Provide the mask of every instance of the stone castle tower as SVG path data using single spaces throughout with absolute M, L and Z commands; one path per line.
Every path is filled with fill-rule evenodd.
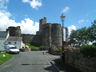
M 9 35 L 11 36 L 15 36 L 20 37 L 21 35 L 21 31 L 20 26 L 15 27 L 11 26 L 12 27 L 7 27 L 9 28 L 5 31 L 9 31 Z
M 46 23 L 46 18 L 44 17 L 45 18 L 40 20 L 40 25 L 39 30 L 40 36 L 42 40 L 41 39 L 42 43 L 42 46 L 46 49 L 55 48 L 53 47 L 57 48 L 61 48 L 62 46 L 62 32 L 61 25 L 56 23 Z

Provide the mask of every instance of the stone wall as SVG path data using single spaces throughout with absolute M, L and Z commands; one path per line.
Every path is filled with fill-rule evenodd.
M 91 57 L 93 58 L 89 57 L 85 57 L 81 54 L 79 50 L 71 49 L 73 50 L 66 50 L 65 53 L 65 63 L 70 65 L 76 68 L 77 68 L 82 72 L 96 72 L 96 57 Z
M 31 45 L 35 45 L 40 46 L 41 44 L 41 40 L 39 35 L 26 34 L 22 34 L 23 42 L 26 43 L 30 43 Z
M 52 41 L 50 42 L 52 42 L 52 46 L 56 46 L 56 48 L 61 48 L 62 46 L 62 31 L 61 26 L 62 25 L 58 24 L 54 23 L 56 24 L 52 24 L 51 31 L 51 37 Z
M 21 37 L 22 35 L 22 39 L 24 43 L 31 43 L 31 42 L 35 35 L 27 34 L 22 34 Z
M 21 31 L 20 26 L 15 27 L 11 26 L 12 27 L 7 27 L 9 28 L 5 31 L 9 31 L 9 35 L 11 36 L 15 36 L 20 37 L 21 35 Z
M 51 24 L 46 24 L 42 25 L 42 31 L 41 35 L 42 41 L 42 46 L 46 49 L 50 48 L 51 47 L 50 43 L 51 45 Z
M 31 43 L 31 45 L 41 46 L 42 43 L 40 35 L 36 35 L 32 38 Z
M 42 41 L 42 47 L 43 45 L 45 49 L 53 48 L 53 47 L 57 48 L 61 48 L 62 46 L 62 36 L 61 25 L 59 24 L 54 24 L 48 23 L 43 25 L 42 26 L 42 31 L 41 35 Z
M 61 25 L 57 23 L 46 23 L 46 19 L 44 16 L 44 18 L 40 20 L 39 34 L 40 34 L 42 44 L 41 44 L 44 48 L 48 50 L 48 49 L 52 48 L 50 49 L 55 48 L 61 48 L 62 46 L 62 34 Z
M 46 23 L 46 17 L 42 18 L 44 19 L 40 19 L 39 26 L 39 34 L 43 33 L 42 32 L 42 31 L 43 27 L 42 29 L 43 25 L 47 24 Z

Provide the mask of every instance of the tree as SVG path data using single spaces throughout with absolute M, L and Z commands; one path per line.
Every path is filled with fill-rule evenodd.
M 72 30 L 71 34 L 70 35 L 70 39 L 69 37 L 70 41 L 69 39 L 69 44 L 74 46 L 76 43 L 76 30 Z
M 96 20 L 93 21 L 95 22 L 93 22 L 91 27 L 88 28 L 84 27 L 80 29 L 76 30 L 73 30 L 70 35 L 70 39 L 69 44 L 75 46 L 81 46 L 89 43 L 90 42 L 96 41 Z
M 79 29 L 75 31 L 72 31 L 71 35 L 70 36 L 70 44 L 73 45 L 74 44 L 76 46 L 80 46 L 88 43 L 89 42 L 88 37 L 87 31 L 88 32 L 86 27 Z
M 91 27 L 88 28 L 88 35 L 91 42 L 96 40 L 96 20 L 93 21 L 95 22 L 93 22 Z

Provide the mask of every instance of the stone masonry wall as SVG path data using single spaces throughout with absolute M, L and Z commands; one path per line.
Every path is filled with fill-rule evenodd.
M 42 46 L 46 49 L 48 49 L 51 45 L 50 46 L 51 42 L 49 41 L 51 41 L 50 37 L 51 39 L 51 24 L 44 24 L 46 25 L 42 25 L 42 31 L 41 35 L 42 41 Z
M 85 57 L 81 54 L 79 50 L 66 50 L 65 53 L 65 63 L 70 65 L 76 68 L 77 68 L 82 72 L 96 72 L 96 57 L 92 57 L 92 58 Z
M 56 24 L 52 24 L 51 33 L 51 38 L 52 36 L 51 40 L 52 39 L 51 43 L 52 41 L 52 46 L 56 46 L 56 48 L 62 48 L 62 34 L 61 25 L 59 24 L 54 23 Z
M 27 34 L 23 34 L 21 35 L 23 39 L 24 44 L 25 43 L 31 43 L 31 42 L 35 35 Z
M 15 36 L 20 37 L 21 35 L 21 31 L 20 26 L 15 27 L 11 26 L 12 27 L 7 27 L 9 28 L 5 31 L 9 31 L 9 35 L 11 36 Z
M 60 24 L 57 23 L 48 23 L 46 22 L 46 18 L 45 17 L 43 19 L 40 20 L 39 33 L 40 34 L 40 38 L 41 38 L 41 44 L 46 50 L 49 50 L 49 49 L 56 50 L 57 48 L 61 48 L 62 47 L 62 31 L 61 28 L 62 28 Z M 53 49 L 52 48 L 53 48 Z
M 62 36 L 61 25 L 59 24 L 54 23 L 56 24 L 54 24 L 48 23 L 43 25 L 42 26 L 42 31 L 41 35 L 42 41 L 42 45 L 45 49 L 54 48 L 55 51 L 55 48 L 61 48 L 62 46 Z
M 39 35 L 26 34 L 22 34 L 23 42 L 25 43 L 29 43 L 33 45 L 37 45 L 40 46 L 41 44 L 41 39 Z

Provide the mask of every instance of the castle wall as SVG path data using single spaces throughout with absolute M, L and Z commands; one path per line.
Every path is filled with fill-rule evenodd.
M 40 35 L 42 32 L 42 27 L 44 26 L 41 26 L 46 24 L 46 17 L 42 18 L 44 19 L 40 19 L 39 26 L 39 31 Z
M 9 35 L 11 36 L 15 36 L 20 37 L 21 35 L 21 31 L 20 26 L 14 27 L 10 26 L 12 27 L 8 27 L 7 31 L 9 31 Z
M 65 61 L 65 64 L 69 64 L 71 66 L 76 68 L 80 70 L 80 72 L 96 72 L 96 56 L 94 57 L 88 57 L 90 56 L 86 57 L 81 53 L 79 49 L 71 48 L 69 48 L 65 50 L 65 59 L 64 57 Z
M 61 25 L 59 24 L 52 24 L 51 33 L 52 45 L 53 46 L 55 46 L 57 48 L 61 48 L 62 46 L 62 34 Z
M 27 34 L 22 34 L 21 37 L 22 35 L 22 39 L 24 43 L 31 43 L 31 42 L 35 35 Z
M 51 47 L 50 43 L 51 45 L 51 24 L 44 24 L 46 25 L 42 25 L 42 35 L 41 33 L 42 40 L 42 47 L 43 45 L 45 49 L 49 49 Z
M 62 46 L 62 34 L 61 25 L 56 23 L 52 24 L 54 23 L 46 23 L 46 18 L 42 19 L 41 18 L 40 23 L 39 32 L 41 40 L 41 43 L 43 44 L 41 44 L 44 48 L 48 50 L 50 48 L 51 49 L 55 47 L 56 48 L 61 48 Z
M 54 24 L 49 23 L 42 25 L 42 35 L 41 33 L 42 41 L 42 45 L 45 49 L 54 48 L 54 47 L 57 48 L 61 48 L 62 46 L 62 34 L 61 25 L 59 24 Z
M 31 43 L 31 45 L 41 46 L 41 42 L 42 43 L 40 35 L 36 35 L 32 38 Z

